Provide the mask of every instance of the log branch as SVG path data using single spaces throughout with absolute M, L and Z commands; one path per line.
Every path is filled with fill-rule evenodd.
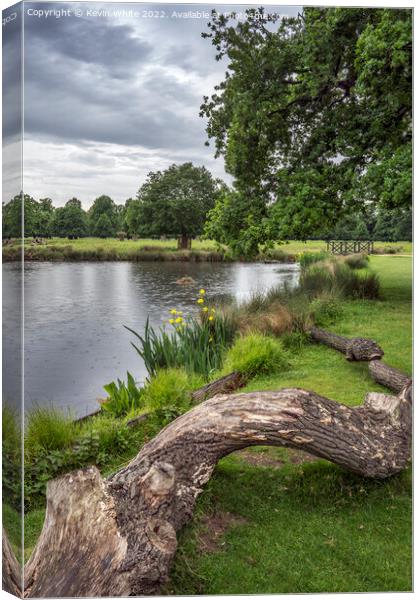
M 264 445 L 298 448 L 331 461 L 358 474 L 381 479 L 398 472 L 406 466 L 410 455 L 411 427 L 411 389 L 410 384 L 396 397 L 379 394 L 369 394 L 364 405 L 351 408 L 308 391 L 296 388 L 269 391 L 216 396 L 197 406 L 171 423 L 143 448 L 131 463 L 107 480 L 102 480 L 97 469 L 93 467 L 64 476 L 49 483 L 47 491 L 47 512 L 43 530 L 35 550 L 26 568 L 25 595 L 33 597 L 103 596 L 140 595 L 156 593 L 167 580 L 177 544 L 176 533 L 192 516 L 196 500 L 221 457 L 249 446 Z
M 235 371 L 216 380 L 210 383 L 205 385 L 192 393 L 192 401 L 195 403 L 200 403 L 218 394 L 224 394 L 229 393 L 243 387 L 246 383 L 246 379 L 243 375 L 236 371 Z
M 394 392 L 399 393 L 408 386 L 412 384 L 412 380 L 410 376 L 394 368 L 379 360 L 372 360 L 368 366 L 371 377 L 378 383 L 388 388 Z
M 379 360 L 384 354 L 383 350 L 375 341 L 365 338 L 347 338 L 316 327 L 313 327 L 310 331 L 311 339 L 329 346 L 345 354 L 347 360 L 352 361 L 364 361 Z

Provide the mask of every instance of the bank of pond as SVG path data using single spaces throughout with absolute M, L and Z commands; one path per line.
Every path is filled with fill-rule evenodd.
M 134 240 L 110 238 L 82 238 L 71 240 L 61 238 L 43 239 L 26 238 L 22 244 L 20 240 L 4 240 L 2 249 L 3 261 L 19 261 L 22 257 L 22 247 L 25 260 L 30 261 L 115 261 L 160 262 L 164 261 L 195 262 L 225 262 L 237 260 L 245 261 L 250 260 L 243 256 L 236 256 L 226 247 L 209 240 L 192 240 L 190 249 L 178 249 L 176 239 L 170 240 L 142 239 Z M 311 240 L 309 241 L 287 241 L 262 251 L 259 256 L 250 258 L 254 261 L 294 262 L 299 260 L 300 255 L 307 252 L 327 251 L 327 242 L 322 240 Z M 376 241 L 374 245 L 374 254 L 386 254 L 409 253 L 412 247 L 411 242 L 384 242 Z
M 409 257 L 356 257 L 332 259 L 319 255 L 304 260 L 298 285 L 275 287 L 242 300 L 214 301 L 210 289 L 198 289 L 194 301 L 197 311 L 189 316 L 178 305 L 168 309 L 164 329 L 146 325 L 145 330 L 129 332 L 139 358 L 145 363 L 148 375 L 144 385 L 139 386 L 130 372 L 125 378 L 107 384 L 99 414 L 77 422 L 71 415 L 46 407 L 35 408 L 27 416 L 25 436 L 25 486 L 26 536 L 25 559 L 29 558 L 43 523 L 46 481 L 64 472 L 95 463 L 105 477 L 121 468 L 168 423 L 194 406 L 196 390 L 233 372 L 239 374 L 243 391 L 278 389 L 282 387 L 303 387 L 352 406 L 361 403 L 367 391 L 385 391 L 366 376 L 365 365 L 349 363 L 330 349 L 312 343 L 307 333 L 314 324 L 344 335 L 372 337 L 386 349 L 386 362 L 409 373 L 411 369 L 411 286 Z M 242 536 L 247 537 L 245 561 L 253 572 L 253 579 L 245 577 L 240 592 L 410 590 L 410 472 L 404 472 L 381 485 L 348 474 L 331 464 L 296 455 L 285 449 L 259 448 L 223 459 L 217 473 L 199 501 L 196 520 L 180 537 L 180 546 L 167 593 L 238 593 L 239 588 L 231 583 L 216 559 L 224 546 L 215 544 L 215 551 L 205 551 L 205 533 L 215 512 L 238 515 L 237 526 L 226 527 L 220 538 L 229 540 L 228 565 L 233 571 L 242 565 Z M 286 522 L 307 524 L 297 537 L 306 549 L 319 544 L 318 552 L 309 554 L 320 577 L 302 576 L 299 581 L 268 579 L 259 556 L 270 565 L 271 553 L 265 541 L 261 547 L 257 532 L 262 526 L 264 536 L 273 543 L 277 531 Z M 20 461 L 18 427 L 7 409 L 3 416 L 4 446 L 5 524 L 17 550 L 19 537 L 12 537 L 21 489 L 10 485 L 15 480 Z M 353 572 L 346 580 L 327 567 L 337 546 L 341 549 L 343 563 L 351 556 Z M 374 558 L 390 536 L 396 540 L 392 557 L 393 565 L 384 570 Z M 296 545 L 295 532 L 280 539 L 285 552 L 308 562 Z M 373 570 L 366 585 L 365 568 Z M 369 566 L 363 565 L 368 547 Z M 279 546 L 276 551 L 287 560 Z

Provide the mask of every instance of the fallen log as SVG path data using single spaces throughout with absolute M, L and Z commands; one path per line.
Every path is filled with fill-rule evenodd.
M 95 466 L 66 475 L 48 483 L 46 518 L 40 538 L 25 570 L 25 597 L 110 596 L 144 595 L 156 593 L 167 580 L 177 544 L 176 532 L 191 518 L 197 498 L 221 457 L 249 446 L 265 445 L 297 448 L 326 459 L 363 476 L 383 479 L 400 471 L 406 466 L 410 456 L 411 430 L 411 386 L 409 385 L 396 397 L 383 394 L 368 394 L 363 405 L 351 408 L 307 390 L 295 388 L 261 392 L 218 395 L 197 406 L 171 423 L 145 445 L 134 460 L 107 480 L 103 480 Z
M 205 385 L 192 393 L 192 401 L 195 403 L 200 403 L 218 394 L 224 394 L 232 392 L 242 387 L 246 384 L 246 378 L 238 372 L 235 371 L 216 380 L 215 381 Z
M 368 365 L 370 376 L 378 383 L 388 388 L 394 392 L 398 393 L 413 382 L 412 381 L 411 377 L 379 360 L 373 360 Z
M 368 361 L 380 359 L 384 354 L 383 350 L 375 341 L 365 338 L 347 338 L 319 328 L 313 327 L 310 331 L 311 338 L 316 341 L 327 345 L 345 354 L 347 360 L 352 361 Z

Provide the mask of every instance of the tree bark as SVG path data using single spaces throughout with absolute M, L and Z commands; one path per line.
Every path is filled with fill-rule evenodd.
M 381 361 L 374 360 L 369 363 L 369 372 L 373 379 L 378 383 L 388 388 L 394 392 L 398 393 L 413 382 L 412 381 L 411 377 L 404 373 L 392 367 Z
M 225 394 L 236 390 L 245 385 L 246 381 L 245 377 L 238 372 L 233 372 L 205 385 L 192 393 L 192 399 L 194 403 L 199 403 L 221 393 Z
M 284 446 L 302 449 L 364 476 L 382 479 L 402 470 L 409 460 L 411 436 L 411 385 L 407 386 L 397 397 L 373 393 L 366 396 L 364 405 L 350 408 L 312 392 L 297 388 L 216 396 L 197 406 L 171 423 L 146 445 L 130 464 L 105 481 L 95 467 L 71 473 L 49 483 L 47 491 L 47 511 L 43 531 L 25 572 L 25 595 L 33 597 L 103 596 L 140 595 L 156 593 L 167 580 L 177 544 L 176 533 L 192 516 L 197 497 L 213 472 L 218 460 L 229 453 L 254 445 Z
M 2 590 L 19 597 L 22 595 L 23 571 L 16 558 L 11 547 L 4 528 L 3 527 L 2 534 Z
M 345 354 L 348 361 L 365 361 L 378 360 L 384 355 L 383 351 L 375 341 L 364 338 L 347 338 L 313 326 L 310 332 L 312 339 L 327 345 Z
M 178 249 L 191 249 L 191 247 L 192 239 L 188 236 L 184 234 L 182 234 L 178 239 Z

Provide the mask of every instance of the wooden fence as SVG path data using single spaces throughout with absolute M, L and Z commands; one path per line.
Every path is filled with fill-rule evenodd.
M 371 254 L 373 250 L 374 241 L 340 241 L 332 240 L 327 242 L 327 251 L 333 254 L 347 255 L 350 254 Z

